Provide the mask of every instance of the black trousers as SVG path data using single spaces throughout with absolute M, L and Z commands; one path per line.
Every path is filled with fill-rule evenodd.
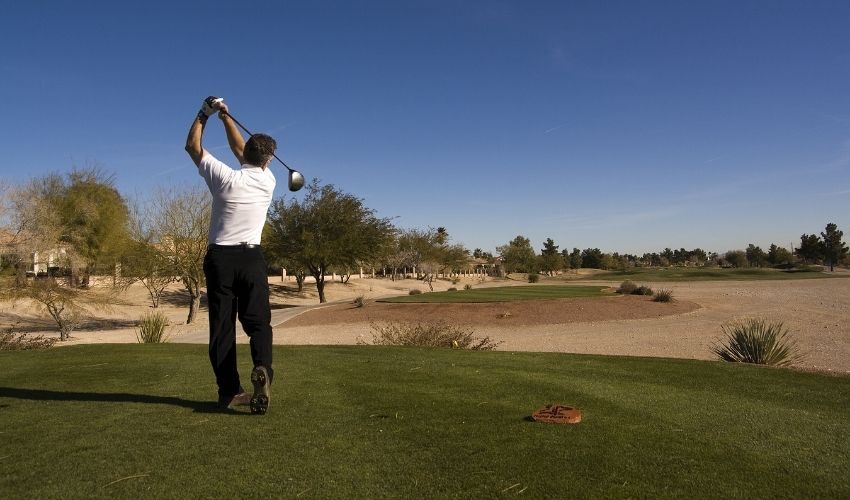
M 265 366 L 272 378 L 272 333 L 266 263 L 261 248 L 233 247 L 223 247 L 211 245 L 208 249 L 204 261 L 204 272 L 206 276 L 210 331 L 209 356 L 217 380 L 219 397 L 226 398 L 239 393 L 242 388 L 237 368 L 235 324 L 237 316 L 250 340 L 251 354 L 254 366 Z

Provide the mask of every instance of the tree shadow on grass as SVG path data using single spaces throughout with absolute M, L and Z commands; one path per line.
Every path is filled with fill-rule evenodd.
M 220 413 L 238 415 L 251 415 L 248 413 L 244 413 L 233 410 L 218 407 L 215 402 L 190 400 L 172 396 L 160 396 L 143 394 L 117 393 L 76 392 L 68 391 L 56 391 L 37 389 L 25 389 L 6 387 L 0 387 L 0 398 L 12 398 L 24 400 L 43 401 L 87 402 L 104 403 L 132 403 L 172 405 L 190 409 L 197 413 Z

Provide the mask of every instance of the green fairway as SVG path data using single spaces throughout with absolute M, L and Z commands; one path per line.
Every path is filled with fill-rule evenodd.
M 608 296 L 612 293 L 603 291 L 608 287 L 596 286 L 544 285 L 529 285 L 527 286 L 515 286 L 484 288 L 475 288 L 468 290 L 462 290 L 427 293 L 394 297 L 380 300 L 382 302 L 405 303 L 469 303 L 502 302 L 521 300 L 532 300 Z
M 5 498 L 293 498 L 419 498 L 524 496 L 529 497 L 756 497 L 847 498 L 850 494 L 850 378 L 712 362 L 571 355 L 372 347 L 278 347 L 275 351 L 278 374 L 268 415 L 213 411 L 215 388 L 204 345 L 98 345 L 55 348 L 45 351 L 0 353 L 0 490 Z M 573 426 L 533 423 L 525 419 L 540 405 L 556 402 L 576 405 L 583 413 L 583 422 Z M 243 375 L 248 376 L 248 346 L 239 346 Z
M 795 270 L 784 270 L 757 268 L 738 269 L 670 267 L 672 268 L 635 268 L 619 271 L 613 271 L 587 276 L 580 276 L 584 280 L 624 281 L 699 281 L 722 280 L 775 280 L 808 279 L 850 277 L 850 275 L 837 275 L 825 273 L 821 271 Z M 566 275 L 567 279 L 576 279 L 575 276 Z

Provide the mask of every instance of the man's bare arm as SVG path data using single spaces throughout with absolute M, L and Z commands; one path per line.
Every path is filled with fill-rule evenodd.
M 232 118 L 228 113 L 228 106 L 222 102 L 219 114 L 224 126 L 230 148 L 237 159 L 240 165 L 244 164 L 244 152 L 245 142 L 241 134 Z
M 196 165 L 199 166 L 201 160 L 207 152 L 202 146 L 201 140 L 208 117 L 201 113 L 200 112 L 191 125 L 186 142 L 185 149 Z

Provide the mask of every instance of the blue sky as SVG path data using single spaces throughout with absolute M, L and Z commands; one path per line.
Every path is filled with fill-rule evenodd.
M 572 2 L 434 1 L 408 2 L 16 2 L 0 0 L 0 90 L 4 97 L 0 177 L 13 183 L 74 166 L 98 165 L 113 173 L 124 194 L 144 193 L 159 185 L 203 185 L 183 148 L 187 130 L 203 96 L 223 95 L 237 118 L 253 130 L 271 133 L 279 140 L 279 156 L 305 174 L 354 194 L 401 227 L 445 226 L 456 243 L 491 251 L 522 233 L 539 249 L 548 236 L 561 246 L 635 253 L 681 247 L 718 251 L 774 243 L 787 246 L 833 222 L 850 235 L 850 1 Z M 232 162 L 219 121 L 210 121 L 204 145 L 227 162 Z M 280 181 L 276 196 L 291 196 Z

